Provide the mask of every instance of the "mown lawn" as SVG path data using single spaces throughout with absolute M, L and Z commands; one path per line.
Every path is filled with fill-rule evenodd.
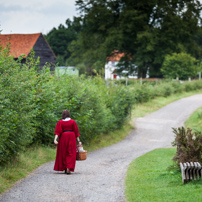
M 125 193 L 126 197 L 129 202 L 136 202 L 134 201 L 143 202 L 202 202 L 202 180 L 190 182 L 186 184 L 182 184 L 181 171 L 173 168 L 169 170 L 168 168 L 173 166 L 172 158 L 176 152 L 176 148 L 167 148 L 165 149 L 157 149 L 150 152 L 136 159 L 131 163 L 127 172 L 127 176 L 125 181 L 126 187 Z

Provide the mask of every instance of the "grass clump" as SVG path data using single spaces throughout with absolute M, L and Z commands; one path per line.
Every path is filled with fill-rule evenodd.
M 134 129 L 132 125 L 128 122 L 119 130 L 114 131 L 107 134 L 102 134 L 98 137 L 100 138 L 96 138 L 88 145 L 84 145 L 84 149 L 88 151 L 91 151 L 103 148 L 109 146 L 118 142 L 124 139 L 129 134 L 130 130 Z
M 125 191 L 126 197 L 129 202 L 136 202 L 134 201 L 143 202 L 162 202 L 179 201 L 188 202 L 193 201 L 198 202 L 202 201 L 202 195 L 200 194 L 202 190 L 202 180 L 198 181 L 193 181 L 183 186 L 180 170 L 176 169 L 169 170 L 168 168 L 173 166 L 172 158 L 176 151 L 176 148 L 168 148 L 166 149 L 157 149 L 150 152 L 136 159 L 131 163 L 127 172 L 127 176 L 125 181 L 126 187 Z
M 30 148 L 25 152 L 24 153 L 20 153 L 17 158 L 13 161 L 10 162 L 5 165 L 0 167 L 0 193 L 2 193 L 6 190 L 10 188 L 15 182 L 27 176 L 30 172 L 38 167 L 43 164 L 47 162 L 55 159 L 56 153 L 56 149 L 48 147 L 38 146 L 32 146 L 34 147 Z
M 186 120 L 185 125 L 187 127 L 192 129 L 196 131 L 202 131 L 202 107 L 200 107 L 196 110 L 195 111 L 195 112 L 191 114 L 191 117 L 190 115 L 189 119 Z

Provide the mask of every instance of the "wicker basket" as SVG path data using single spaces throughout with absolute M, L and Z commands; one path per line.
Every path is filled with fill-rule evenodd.
M 81 160 L 86 160 L 87 158 L 87 151 L 83 151 L 85 152 L 78 152 L 76 160 L 83 161 Z

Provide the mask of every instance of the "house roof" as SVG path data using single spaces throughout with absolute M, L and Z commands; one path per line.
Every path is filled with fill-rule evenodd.
M 114 50 L 111 54 L 111 55 L 107 57 L 107 61 L 120 61 L 121 58 L 125 56 L 125 53 L 121 53 L 117 50 Z
M 127 56 L 128 59 L 131 60 L 132 60 L 131 56 L 130 55 L 126 55 L 126 53 L 123 53 L 117 50 L 115 50 L 110 54 L 111 55 L 106 58 L 107 62 L 110 61 L 115 61 L 119 62 L 120 61 L 122 57 Z
M 42 33 L 38 33 L 34 34 L 0 34 L 0 45 L 2 45 L 4 49 L 6 47 L 9 42 L 10 46 L 10 55 L 15 56 L 13 57 L 18 58 L 21 54 L 25 54 L 23 55 L 27 56 L 31 50 L 41 34 Z

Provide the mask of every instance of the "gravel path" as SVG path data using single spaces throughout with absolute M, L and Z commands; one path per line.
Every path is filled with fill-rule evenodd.
M 68 175 L 63 174 L 63 172 L 57 172 L 53 171 L 54 162 L 50 162 L 43 165 L 34 171 L 26 178 L 16 184 L 13 188 L 2 195 L 0 195 L 0 202 L 74 202 L 78 201 L 87 202 L 120 202 L 125 201 L 124 192 L 124 180 L 128 166 L 132 160 L 156 148 L 171 147 L 171 142 L 175 139 L 171 127 L 180 127 L 193 111 L 202 105 L 202 94 L 200 94 L 185 98 L 170 104 L 163 108 L 142 118 L 134 120 L 135 129 L 131 131 L 129 136 L 122 141 L 118 143 L 108 147 L 89 153 L 87 161 L 77 162 L 75 173 Z

